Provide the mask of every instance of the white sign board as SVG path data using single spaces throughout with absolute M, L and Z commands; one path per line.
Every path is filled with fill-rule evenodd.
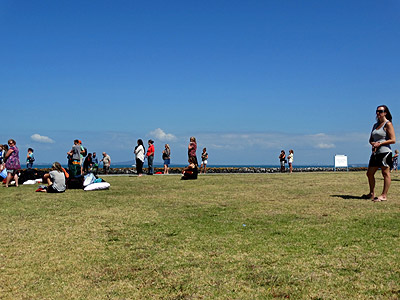
M 334 164 L 335 169 L 339 167 L 343 167 L 348 168 L 348 164 L 347 157 L 346 155 L 335 155 Z

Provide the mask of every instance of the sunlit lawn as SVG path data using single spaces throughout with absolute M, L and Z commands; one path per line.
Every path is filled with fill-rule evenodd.
M 104 177 L 112 185 L 109 191 L 89 192 L 70 190 L 63 194 L 34 193 L 36 186 L 0 188 L 0 299 L 282 299 L 399 299 L 400 293 L 400 174 L 394 177 L 387 202 L 375 203 L 357 198 L 368 191 L 365 172 L 312 173 L 239 175 L 203 175 L 196 181 L 180 181 L 178 176 L 149 176 L 140 178 L 124 176 Z M 378 190 L 382 188 L 383 181 L 377 176 Z

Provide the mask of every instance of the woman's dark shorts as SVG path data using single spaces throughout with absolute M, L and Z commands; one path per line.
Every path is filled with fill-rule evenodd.
M 385 153 L 373 153 L 370 158 L 369 165 L 369 167 L 388 167 L 392 168 L 393 164 L 392 156 L 392 152 L 389 152 Z
M 52 186 L 54 185 L 51 185 L 47 187 L 47 193 L 61 193 L 65 191 L 60 192 L 62 191 L 59 191 Z

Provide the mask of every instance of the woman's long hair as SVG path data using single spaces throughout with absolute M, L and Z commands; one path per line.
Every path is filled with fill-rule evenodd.
M 198 167 L 196 159 L 194 156 L 190 156 L 192 157 L 189 157 L 189 161 L 190 165 L 192 163 L 196 166 L 194 167 Z
M 386 119 L 390 121 L 391 123 L 392 121 L 392 116 L 390 112 L 388 107 L 385 105 L 380 105 L 376 108 L 378 109 L 379 107 L 383 107 L 386 113 Z M 378 118 L 376 118 L 378 122 L 379 122 Z
M 140 146 L 142 146 L 144 150 L 144 152 L 146 152 L 143 142 L 143 140 L 142 139 L 138 139 L 137 142 L 138 145 L 135 147 L 135 149 Z
M 63 169 L 60 163 L 58 162 L 54 162 L 52 166 L 52 169 L 57 171 L 63 173 Z

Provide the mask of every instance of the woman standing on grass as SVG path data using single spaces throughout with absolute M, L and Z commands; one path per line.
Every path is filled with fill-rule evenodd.
M 280 170 L 281 172 L 285 172 L 285 171 L 286 155 L 284 150 L 281 150 L 281 152 L 279 156 L 280 164 L 281 169 Z
M 138 176 L 142 176 L 143 172 L 143 167 L 145 155 L 145 150 L 142 139 L 138 139 L 137 141 L 137 145 L 134 150 L 136 161 L 136 168 Z
M 164 162 L 164 174 L 169 174 L 170 155 L 170 148 L 169 144 L 165 144 L 165 148 L 162 153 L 162 158 Z
M 17 148 L 15 140 L 11 139 L 8 142 L 9 149 L 5 155 L 5 168 L 7 169 L 6 186 L 7 188 L 12 178 L 14 178 L 15 182 L 15 184 L 18 188 L 18 175 L 17 171 L 22 168 L 20 166 L 19 153 L 19 149 Z
M 155 151 L 154 145 L 154 141 L 150 139 L 148 141 L 148 147 L 149 145 L 146 155 L 148 163 L 148 175 L 153 175 L 154 173 L 154 168 L 153 164 Z
M 197 144 L 196 139 L 193 135 L 191 138 L 190 136 L 190 141 L 188 147 L 188 158 L 189 160 L 192 156 L 194 158 L 196 165 L 198 165 L 197 156 L 196 157 Z
M 292 173 L 293 167 L 292 168 L 293 160 L 294 153 L 292 149 L 290 150 L 289 151 L 288 160 L 289 168 L 289 172 Z
M 376 110 L 376 118 L 377 122 L 373 126 L 369 141 L 372 147 L 372 152 L 369 163 L 367 174 L 370 189 L 369 194 L 363 195 L 363 198 L 370 199 L 375 202 L 386 201 L 387 199 L 387 195 L 391 181 L 390 169 L 392 165 L 392 151 L 390 145 L 395 143 L 395 134 L 390 111 L 386 105 L 379 105 Z M 375 197 L 375 179 L 374 175 L 379 168 L 381 168 L 384 181 L 384 185 L 382 193 L 379 197 Z
M 202 161 L 200 168 L 200 174 L 201 174 L 203 170 L 205 175 L 206 174 L 207 168 L 208 153 L 205 151 L 207 151 L 206 148 L 203 148 L 203 151 L 201 155 Z

